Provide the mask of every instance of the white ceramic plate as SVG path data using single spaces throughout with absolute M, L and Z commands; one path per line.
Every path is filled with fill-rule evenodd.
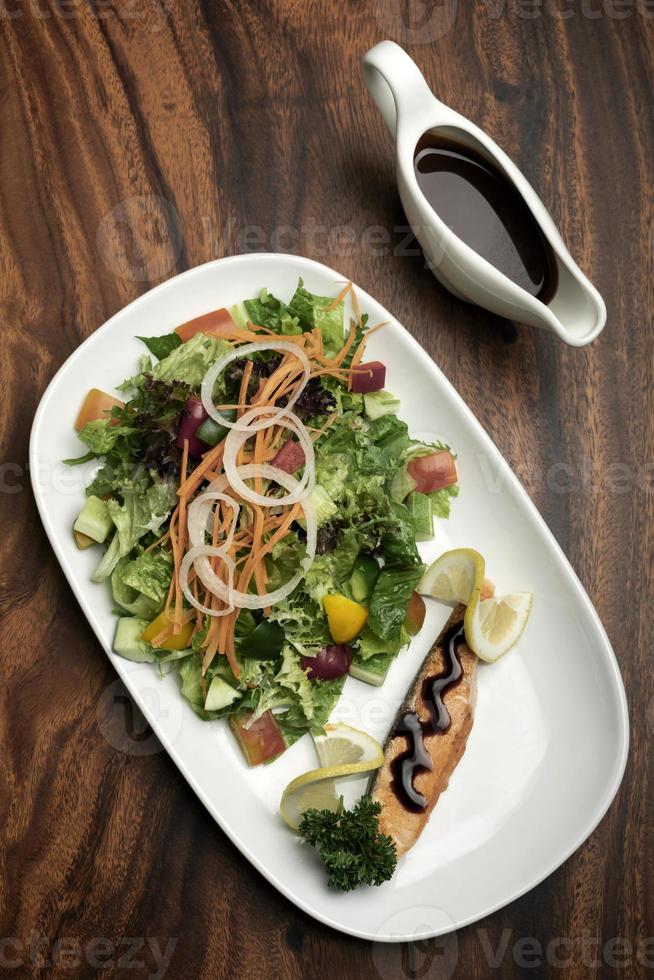
M 628 713 L 617 662 L 597 614 L 558 545 L 507 464 L 446 378 L 400 324 L 368 294 L 358 290 L 361 305 L 373 324 L 386 319 L 390 324 L 371 338 L 368 354 L 388 364 L 387 386 L 402 398 L 402 415 L 414 434 L 441 434 L 457 451 L 461 490 L 449 521 L 439 522 L 436 539 L 423 549 L 427 560 L 451 546 L 473 546 L 482 552 L 500 592 L 518 588 L 536 593 L 533 615 L 518 647 L 495 666 L 481 665 L 477 716 L 465 754 L 419 842 L 400 863 L 393 879 L 383 886 L 344 894 L 330 892 L 314 852 L 290 833 L 276 812 L 282 790 L 291 778 L 317 764 L 307 736 L 270 766 L 248 769 L 224 722 L 202 723 L 181 698 L 175 676 L 160 680 L 154 666 L 129 663 L 110 652 L 114 626 L 109 589 L 90 582 L 99 551 L 77 551 L 70 530 L 82 502 L 80 479 L 89 475 L 62 466 L 60 460 L 81 453 L 72 425 L 84 394 L 93 385 L 110 391 L 132 372 L 143 349 L 134 335 L 158 335 L 195 316 L 255 294 L 264 285 L 282 298 L 290 298 L 300 274 L 311 291 L 334 296 L 344 278 L 321 264 L 297 256 L 255 254 L 218 260 L 187 272 L 153 289 L 110 319 L 69 358 L 51 382 L 38 408 L 31 435 L 30 462 L 34 491 L 44 526 L 70 585 L 105 651 L 159 738 L 195 792 L 240 850 L 283 894 L 319 920 L 355 936 L 380 941 L 410 940 L 442 934 L 481 918 L 532 888 L 565 860 L 595 828 L 618 790 L 628 751 Z M 431 602 L 424 630 L 394 664 L 383 688 L 373 688 L 349 678 L 334 716 L 382 738 L 415 672 L 448 611 Z

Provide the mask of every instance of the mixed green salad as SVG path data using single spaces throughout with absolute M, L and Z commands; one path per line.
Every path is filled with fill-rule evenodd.
M 457 490 L 455 461 L 448 446 L 416 442 L 399 416 L 400 401 L 385 389 L 385 365 L 363 359 L 369 331 L 365 315 L 345 316 L 348 287 L 336 299 L 310 294 L 301 281 L 287 304 L 263 290 L 258 297 L 199 317 L 162 336 L 140 338 L 147 348 L 134 375 L 117 387 L 124 401 L 92 389 L 76 423 L 86 453 L 69 464 L 97 461 L 74 532 L 78 546 L 104 545 L 92 581 L 110 583 L 117 620 L 114 651 L 130 660 L 151 662 L 178 675 L 182 694 L 202 719 L 228 718 L 250 764 L 271 760 L 307 732 L 321 732 L 348 676 L 381 685 L 394 658 L 421 626 L 425 608 L 415 591 L 424 569 L 416 544 L 433 536 L 434 517 L 446 518 Z

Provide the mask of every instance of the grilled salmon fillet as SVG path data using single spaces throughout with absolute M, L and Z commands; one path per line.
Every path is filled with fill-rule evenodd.
M 416 842 L 441 794 L 447 787 L 451 775 L 464 753 L 474 718 L 478 658 L 468 648 L 462 635 L 456 643 L 456 657 L 461 667 L 461 676 L 442 692 L 442 703 L 449 714 L 449 725 L 442 730 L 434 729 L 434 712 L 429 700 L 430 681 L 435 677 L 447 674 L 450 668 L 449 640 L 463 625 L 465 606 L 458 605 L 427 656 L 394 722 L 384 748 L 384 762 L 373 778 L 370 795 L 383 805 L 378 829 L 395 840 L 398 857 L 402 856 Z M 424 763 L 431 764 L 431 770 L 418 765 L 409 778 L 409 792 L 423 800 L 424 807 L 407 797 L 402 790 L 400 777 L 402 761 L 412 754 L 413 738 L 406 729 L 407 715 L 409 724 L 422 728 L 417 738 Z

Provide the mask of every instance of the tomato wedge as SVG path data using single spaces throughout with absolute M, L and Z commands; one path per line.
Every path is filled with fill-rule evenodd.
M 177 327 L 175 331 L 183 342 L 190 340 L 196 333 L 201 332 L 219 337 L 228 335 L 234 329 L 236 325 L 229 312 L 226 308 L 220 308 L 193 319 Z
M 451 453 L 445 449 L 428 455 L 412 459 L 407 465 L 408 474 L 415 482 L 415 489 L 422 493 L 430 493 L 455 484 L 458 478 L 455 460 Z
M 286 747 L 281 731 L 272 712 L 268 710 L 261 715 L 251 726 L 245 727 L 252 714 L 248 713 L 230 717 L 229 723 L 249 764 L 255 766 L 272 759 L 285 751 Z
M 75 422 L 75 429 L 79 432 L 88 422 L 108 418 L 108 414 L 114 406 L 120 407 L 124 407 L 124 402 L 97 388 L 94 388 L 90 390 L 85 399 Z

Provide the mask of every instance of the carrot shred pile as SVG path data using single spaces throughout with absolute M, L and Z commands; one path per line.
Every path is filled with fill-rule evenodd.
M 173 565 L 173 573 L 165 604 L 170 620 L 155 639 L 156 645 L 181 632 L 184 625 L 194 620 L 193 645 L 200 650 L 203 690 L 206 686 L 205 674 L 217 655 L 225 656 L 235 676 L 240 678 L 241 670 L 236 656 L 235 629 L 239 608 L 218 616 L 208 616 L 193 608 L 185 608 L 180 579 L 181 563 L 188 546 L 187 513 L 192 501 L 223 474 L 222 465 L 225 439 L 203 454 L 196 467 L 190 468 L 188 439 L 184 441 L 177 503 L 167 530 L 148 550 L 161 546 L 170 549 Z M 261 596 L 267 592 L 268 574 L 265 560 L 277 543 L 283 540 L 301 513 L 300 503 L 267 510 L 249 502 L 241 511 L 240 525 L 226 553 L 235 565 L 234 587 L 242 592 L 252 588 Z M 310 378 L 331 376 L 343 381 L 349 380 L 361 362 L 368 336 L 385 324 L 367 330 L 355 349 L 358 329 L 362 326 L 361 311 L 352 285 L 349 281 L 325 310 L 333 310 L 349 293 L 354 313 L 344 344 L 335 356 L 325 354 L 322 332 L 318 327 L 302 334 L 283 337 L 304 350 L 311 366 Z M 249 396 L 254 366 L 250 358 L 245 363 L 237 403 L 218 406 L 218 410 L 235 409 L 239 418 L 251 408 L 274 408 L 287 403 L 301 384 L 303 369 L 299 359 L 289 350 L 269 377 L 261 379 L 253 396 Z M 285 426 L 277 425 L 255 431 L 240 451 L 238 462 L 260 464 L 272 461 L 285 439 Z M 272 331 L 248 321 L 246 330 L 236 326 L 220 336 L 235 343 L 257 342 L 265 335 L 278 336 Z M 228 504 L 217 500 L 213 517 L 212 542 L 214 546 L 227 536 L 233 514 Z M 201 583 L 192 570 L 188 582 L 194 596 L 216 612 L 225 612 L 225 604 Z M 215 556 L 210 561 L 214 572 L 227 584 L 227 564 Z M 319 430 L 313 430 L 311 437 L 315 443 L 339 415 L 335 411 Z M 257 476 L 253 481 L 256 492 L 263 493 L 263 479 Z M 342 366 L 351 353 L 350 367 Z

